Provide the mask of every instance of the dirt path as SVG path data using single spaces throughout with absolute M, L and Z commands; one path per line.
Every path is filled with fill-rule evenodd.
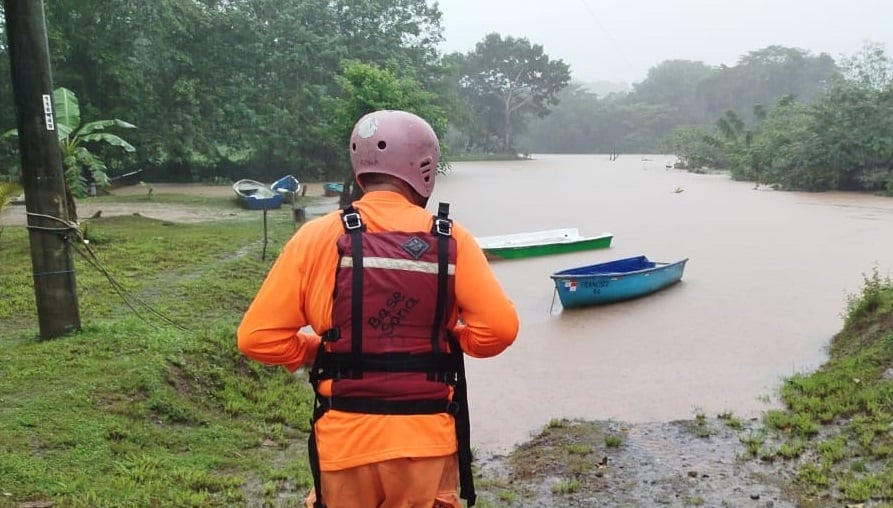
M 137 214 L 155 219 L 173 222 L 197 222 L 232 219 L 255 215 L 257 211 L 243 209 L 235 205 L 230 209 L 198 206 L 194 205 L 178 205 L 156 202 L 150 200 L 119 203 L 104 201 L 97 201 L 86 198 L 77 201 L 77 211 L 80 221 L 99 213 L 104 217 Z M 204 197 L 229 197 L 234 196 L 231 186 L 223 185 L 170 184 L 161 183 L 152 185 L 153 195 L 166 194 L 182 194 Z M 313 202 L 305 207 L 308 218 L 321 215 L 337 208 L 338 204 L 337 198 L 323 197 L 323 188 L 321 183 L 308 183 L 305 196 L 313 198 Z M 23 226 L 27 223 L 25 205 L 10 205 L 0 216 L 0 225 Z M 118 196 L 148 195 L 148 188 L 137 185 L 113 189 L 110 194 Z

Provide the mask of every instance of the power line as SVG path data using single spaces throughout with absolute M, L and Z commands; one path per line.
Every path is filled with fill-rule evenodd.
M 614 50 L 619 56 L 632 76 L 633 66 L 611 33 L 601 22 L 599 18 L 585 0 L 580 0 L 580 2 L 598 27 L 607 37 Z
M 83 257 L 86 262 L 104 276 L 118 295 L 137 317 L 153 327 L 158 328 L 156 324 L 152 322 L 136 308 L 140 306 L 167 324 L 185 332 L 190 332 L 191 330 L 175 322 L 141 299 L 129 293 L 123 285 L 113 277 L 111 273 L 103 266 L 95 252 L 91 249 L 88 241 L 77 223 L 68 221 L 51 215 L 32 213 L 28 212 L 27 215 L 50 220 L 62 224 L 58 227 L 48 227 L 28 226 L 29 229 L 37 229 L 49 232 L 68 233 L 62 236 L 63 240 L 69 244 L 74 252 Z

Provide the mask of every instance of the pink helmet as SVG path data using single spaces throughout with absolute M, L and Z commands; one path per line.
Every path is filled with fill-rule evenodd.
M 364 115 L 356 124 L 351 135 L 350 144 L 351 163 L 356 177 L 368 173 L 379 173 L 391 175 L 406 182 L 423 197 L 429 198 L 434 188 L 436 170 L 440 155 L 439 141 L 434 131 L 428 123 L 418 116 L 408 112 L 391 110 L 381 110 Z

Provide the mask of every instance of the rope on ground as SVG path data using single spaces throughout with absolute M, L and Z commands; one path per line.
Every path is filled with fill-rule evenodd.
M 91 266 L 104 276 L 128 308 L 139 318 L 151 326 L 159 328 L 155 323 L 151 321 L 141 312 L 137 308 L 137 304 L 150 313 L 169 325 L 186 332 L 193 331 L 177 323 L 138 297 L 129 293 L 125 287 L 113 277 L 111 273 L 103 266 L 98 257 L 89 244 L 89 240 L 85 237 L 77 222 L 73 222 L 49 215 L 27 212 L 27 215 L 51 220 L 62 224 L 62 227 L 47 227 L 27 225 L 29 229 L 54 232 L 67 232 L 63 238 L 72 248 L 78 254 Z

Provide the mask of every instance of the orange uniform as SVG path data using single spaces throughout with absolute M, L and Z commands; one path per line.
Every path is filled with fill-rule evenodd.
M 333 294 L 339 257 L 336 246 L 337 239 L 345 232 L 337 211 L 305 224 L 285 246 L 244 317 L 238 331 L 238 348 L 249 357 L 268 364 L 281 364 L 293 371 L 313 361 L 320 342 L 320 334 L 332 327 Z M 322 471 L 336 471 L 396 459 L 450 456 L 458 451 L 454 417 L 448 414 L 386 415 L 352 413 L 332 409 L 326 412 L 315 425 L 319 451 L 319 464 Z M 497 355 L 512 344 L 517 334 L 519 323 L 517 312 L 497 281 L 483 253 L 469 232 L 454 222 L 452 231 L 457 247 L 455 275 L 455 305 L 449 312 L 448 324 L 466 355 L 482 358 Z M 432 230 L 432 213 L 411 203 L 399 193 L 387 191 L 373 191 L 354 204 L 369 232 L 399 231 L 424 232 Z M 331 395 L 331 380 L 323 380 L 318 388 L 322 396 Z M 300 333 L 301 328 L 309 325 L 315 333 Z

